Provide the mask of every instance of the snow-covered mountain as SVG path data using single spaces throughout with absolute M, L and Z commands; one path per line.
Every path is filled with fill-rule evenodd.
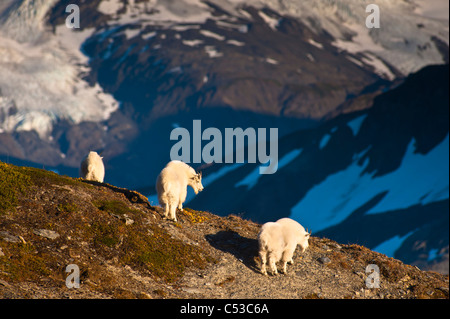
M 273 32 L 282 31 L 283 20 L 293 18 L 303 23 L 316 34 L 328 33 L 333 39 L 332 44 L 341 50 L 354 54 L 352 61 L 358 65 L 371 65 L 379 75 L 391 79 L 395 76 L 389 68 L 393 66 L 404 75 L 418 70 L 426 65 L 443 62 L 441 42 L 448 44 L 448 2 L 443 0 L 425 1 L 420 0 L 410 1 L 376 1 L 381 13 L 381 28 L 368 29 L 364 24 L 367 16 L 366 7 L 371 1 L 349 0 L 345 1 L 313 0 L 300 1 L 284 0 L 210 0 L 144 1 L 103 0 L 98 2 L 97 11 L 108 17 L 104 26 L 109 31 L 113 27 L 128 25 L 132 27 L 125 31 L 127 38 L 139 37 L 150 38 L 158 34 L 153 32 L 146 32 L 148 26 L 160 30 L 174 30 L 179 32 L 179 40 L 186 45 L 201 45 L 204 41 L 202 36 L 193 40 L 182 38 L 186 31 L 199 29 L 201 35 L 238 46 L 245 46 L 247 42 L 241 42 L 220 34 L 222 28 L 246 34 L 250 23 L 261 18 Z M 211 32 L 206 25 L 209 21 L 216 25 L 218 33 Z M 323 44 L 316 42 L 311 38 L 309 43 L 323 49 Z M 254 8 L 257 14 L 253 16 L 247 9 Z M 210 53 L 211 57 L 223 56 L 219 53 Z

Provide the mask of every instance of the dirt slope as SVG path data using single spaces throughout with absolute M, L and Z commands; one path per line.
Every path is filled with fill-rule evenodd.
M 309 249 L 303 254 L 296 252 L 293 265 L 288 265 L 288 275 L 266 276 L 260 275 L 256 239 L 260 225 L 233 215 L 222 217 L 206 212 L 188 209 L 177 213 L 178 223 L 163 219 L 160 209 L 149 204 L 146 198 L 138 193 L 106 184 L 89 182 L 58 175 L 48 171 L 0 163 L 0 298 L 390 298 L 449 298 L 449 277 L 433 272 L 426 272 L 361 246 L 340 244 L 325 238 L 311 237 Z M 66 285 L 66 266 L 76 264 L 80 270 L 80 287 L 69 289 Z M 372 263 L 379 268 L 380 288 L 371 288 L 366 285 L 367 276 L 366 267 Z

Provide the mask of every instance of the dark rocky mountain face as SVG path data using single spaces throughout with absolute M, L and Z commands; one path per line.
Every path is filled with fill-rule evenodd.
M 254 173 L 256 164 L 243 164 L 205 186 L 205 190 L 194 198 L 189 204 L 195 208 L 205 207 L 221 214 L 235 213 L 260 222 L 264 222 L 287 216 L 294 216 L 321 235 L 345 242 L 356 242 L 374 248 L 391 238 L 406 236 L 403 245 L 399 246 L 395 256 L 422 265 L 427 264 L 428 253 L 434 249 L 445 259 L 448 254 L 448 227 L 442 225 L 448 225 L 448 169 L 444 169 L 448 161 L 449 103 L 448 88 L 448 65 L 428 67 L 408 77 L 404 83 L 393 89 L 376 97 L 373 106 L 369 109 L 339 116 L 314 129 L 298 131 L 279 139 L 280 164 L 295 150 L 300 150 L 273 175 L 259 175 Z M 203 170 L 204 176 L 218 176 L 223 167 L 216 165 Z M 438 181 L 428 182 L 435 177 Z M 423 190 L 416 191 L 422 184 Z
M 345 168 L 356 160 L 354 155 L 364 153 L 358 159 L 358 164 L 369 162 L 361 174 L 373 174 L 374 178 L 391 173 L 399 168 L 410 142 L 414 139 L 415 153 L 425 155 L 443 141 L 448 134 L 448 65 L 442 66 L 430 66 L 411 76 L 402 84 L 390 91 L 379 95 L 370 109 L 341 115 L 313 129 L 297 131 L 280 139 L 279 146 L 279 159 L 294 149 L 303 149 L 300 155 L 272 175 L 261 175 L 251 192 L 272 192 L 282 184 L 289 190 L 294 191 L 301 197 L 314 185 L 320 183 L 328 176 Z M 235 179 L 229 178 L 231 183 L 236 183 L 251 171 L 258 164 L 247 164 L 235 170 Z M 205 175 L 217 172 L 221 167 L 217 164 L 203 170 Z M 349 123 L 355 119 L 361 119 L 356 136 Z M 191 202 L 196 203 L 209 197 L 207 193 L 211 186 Z M 257 220 L 265 220 L 264 215 L 256 212 L 249 215 Z M 273 183 L 274 179 L 279 180 L 296 181 L 294 189 L 290 183 Z M 280 195 L 290 197 L 292 193 L 281 190 Z M 279 216 L 285 214 L 288 210 L 278 208 Z M 271 202 L 272 198 L 262 196 L 262 201 Z M 240 193 L 235 187 L 223 187 Z M 281 198 L 272 204 L 285 203 Z M 220 210 L 221 203 L 216 202 L 215 207 Z M 224 182 L 218 179 L 212 185 Z M 264 187 L 272 184 L 272 188 Z M 325 145 L 326 134 L 328 137 Z M 286 207 L 292 206 L 286 203 Z

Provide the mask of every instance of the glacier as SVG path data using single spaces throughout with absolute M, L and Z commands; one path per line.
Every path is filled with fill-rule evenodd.
M 0 132 L 27 131 L 35 130 L 42 139 L 50 138 L 53 125 L 56 121 L 63 119 L 75 124 L 84 121 L 102 121 L 108 119 L 111 113 L 118 109 L 118 102 L 109 94 L 105 93 L 98 84 L 91 86 L 80 77 L 89 70 L 87 64 L 88 60 L 80 51 L 81 44 L 94 30 L 75 31 L 60 25 L 54 34 L 45 28 L 44 23 L 45 15 L 55 1 L 26 1 L 12 3 L 2 5 L 0 13 L 0 112 Z

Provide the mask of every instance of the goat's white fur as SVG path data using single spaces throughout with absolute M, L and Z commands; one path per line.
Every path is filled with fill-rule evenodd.
M 276 263 L 281 260 L 283 264 L 282 272 L 286 274 L 286 264 L 288 263 L 293 264 L 293 254 L 298 244 L 300 246 L 302 253 L 308 248 L 310 233 L 306 232 L 303 226 L 297 222 L 289 218 L 283 218 L 273 222 L 268 222 L 263 225 L 258 235 L 259 251 L 259 255 L 261 259 L 261 272 L 265 275 L 267 275 L 266 266 L 267 260 L 269 264 L 270 270 L 273 275 L 278 274 Z
M 92 181 L 103 182 L 105 174 L 105 170 L 104 165 L 102 161 L 103 157 L 99 156 L 99 154 L 91 150 L 88 155 L 82 160 L 80 167 L 80 177 L 84 179 Z
M 196 194 L 204 189 L 201 181 L 202 177 L 200 172 L 197 174 L 195 170 L 185 163 L 177 160 L 173 160 L 166 165 L 157 178 L 156 187 L 159 203 L 163 208 L 165 217 L 177 222 L 176 213 L 176 209 L 183 209 L 182 205 L 186 199 L 187 191 L 187 186 L 191 186 Z

